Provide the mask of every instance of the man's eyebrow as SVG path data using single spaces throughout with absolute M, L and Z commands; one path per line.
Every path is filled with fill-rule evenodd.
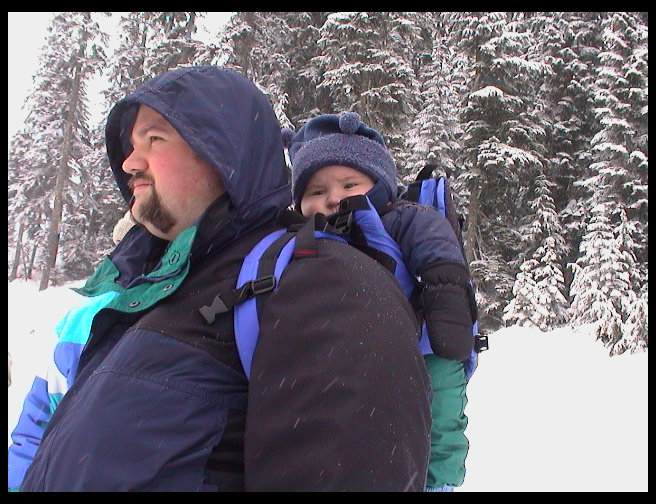
M 158 130 L 166 132 L 171 130 L 172 128 L 168 123 L 161 121 L 152 121 L 154 122 L 148 123 L 132 133 L 133 136 L 141 137 L 145 135 L 152 130 Z

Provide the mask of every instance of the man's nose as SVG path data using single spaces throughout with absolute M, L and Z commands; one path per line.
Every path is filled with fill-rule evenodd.
M 134 148 L 131 153 L 126 157 L 122 164 L 123 171 L 129 174 L 134 174 L 140 172 L 145 171 L 147 166 L 144 158 L 138 154 L 138 153 Z

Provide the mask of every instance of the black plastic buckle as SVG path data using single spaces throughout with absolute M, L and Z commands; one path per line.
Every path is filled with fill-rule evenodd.
M 476 353 L 480 353 L 481 352 L 489 349 L 488 337 L 485 335 L 477 334 L 475 336 L 474 349 Z
M 216 296 L 210 305 L 203 306 L 198 310 L 210 326 L 214 322 L 216 315 L 228 312 L 231 309 L 238 304 L 254 297 L 260 294 L 271 291 L 276 287 L 276 279 L 273 275 L 247 282 L 241 287 L 224 294 L 224 297 L 220 294 Z
M 337 233 L 342 235 L 346 235 L 350 233 L 353 220 L 353 211 L 350 211 L 346 213 L 340 213 L 335 220 L 333 227 Z
M 220 295 L 216 295 L 211 305 L 203 306 L 198 309 L 200 313 L 209 325 L 213 324 L 217 314 L 221 314 L 227 312 L 230 308 L 226 305 Z

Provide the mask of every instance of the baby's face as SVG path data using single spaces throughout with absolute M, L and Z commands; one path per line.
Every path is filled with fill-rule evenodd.
M 344 166 L 334 165 L 324 167 L 316 171 L 309 180 L 301 200 L 301 211 L 304 216 L 310 217 L 318 213 L 322 213 L 327 216 L 331 215 L 339 210 L 339 202 L 344 198 L 355 195 L 365 195 L 374 185 L 374 181 L 367 175 L 355 169 Z

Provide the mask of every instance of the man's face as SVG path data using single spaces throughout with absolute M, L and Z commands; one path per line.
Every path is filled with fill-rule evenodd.
M 132 153 L 123 161 L 122 169 L 132 177 L 127 181 L 133 193 L 134 200 L 131 211 L 135 221 L 143 225 L 154 235 L 171 241 L 183 230 L 191 225 L 217 197 L 224 193 L 225 189 L 217 172 L 194 152 L 180 135 L 158 112 L 147 106 L 141 104 L 131 133 Z

